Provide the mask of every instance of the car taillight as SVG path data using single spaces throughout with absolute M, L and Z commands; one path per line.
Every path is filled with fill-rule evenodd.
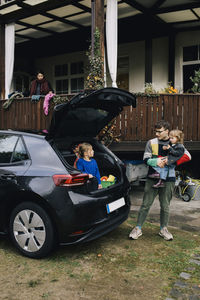
M 53 175 L 53 180 L 56 186 L 69 186 L 82 185 L 89 179 L 89 175 L 87 174 L 79 174 L 73 175 L 67 174 L 65 175 Z

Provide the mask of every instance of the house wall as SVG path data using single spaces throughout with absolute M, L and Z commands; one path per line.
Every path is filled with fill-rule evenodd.
M 141 42 L 136 42 L 132 44 L 129 50 L 130 59 L 129 76 L 129 88 L 131 92 L 138 92 L 143 90 L 144 88 L 145 74 L 145 45 L 144 41 L 139 41 Z
M 183 47 L 189 46 L 196 45 L 200 44 L 200 31 L 190 31 L 186 32 L 181 32 L 177 34 L 175 42 L 175 87 L 182 92 L 183 90 Z
M 134 92 L 143 92 L 145 87 L 145 41 L 140 41 L 138 42 L 131 43 L 124 45 L 120 45 L 119 48 L 118 56 L 125 56 L 125 55 L 129 56 L 129 91 Z M 157 91 L 159 91 L 167 86 L 168 82 L 168 37 L 160 38 L 153 39 L 152 44 L 152 82 L 153 88 Z
M 152 44 L 152 83 L 153 87 L 156 91 L 160 91 L 167 87 L 168 81 L 168 37 L 165 37 L 161 38 L 153 39 Z

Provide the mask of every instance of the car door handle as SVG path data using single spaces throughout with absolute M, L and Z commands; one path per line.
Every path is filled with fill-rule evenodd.
M 16 176 L 11 174 L 2 174 L 1 176 L 0 174 L 0 179 L 5 180 L 15 180 L 16 178 Z

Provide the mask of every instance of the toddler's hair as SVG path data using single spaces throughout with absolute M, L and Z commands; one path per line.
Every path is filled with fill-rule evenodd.
M 175 130 L 171 130 L 169 134 L 169 135 L 173 135 L 172 136 L 177 138 L 177 142 L 182 143 L 183 145 L 184 139 L 184 135 L 182 131 L 177 129 L 173 129 Z
M 82 159 L 84 157 L 84 153 L 93 147 L 92 146 L 92 145 L 88 143 L 82 143 L 79 147 L 79 155 Z

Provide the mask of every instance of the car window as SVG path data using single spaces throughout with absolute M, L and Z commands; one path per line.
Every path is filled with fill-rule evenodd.
M 14 148 L 15 148 L 16 143 L 18 139 L 18 136 L 10 135 L 0 135 L 0 163 L 10 163 Z
M 23 139 L 19 138 L 16 146 L 14 150 L 11 162 L 16 162 L 25 160 L 29 159 L 28 155 L 22 140 Z

